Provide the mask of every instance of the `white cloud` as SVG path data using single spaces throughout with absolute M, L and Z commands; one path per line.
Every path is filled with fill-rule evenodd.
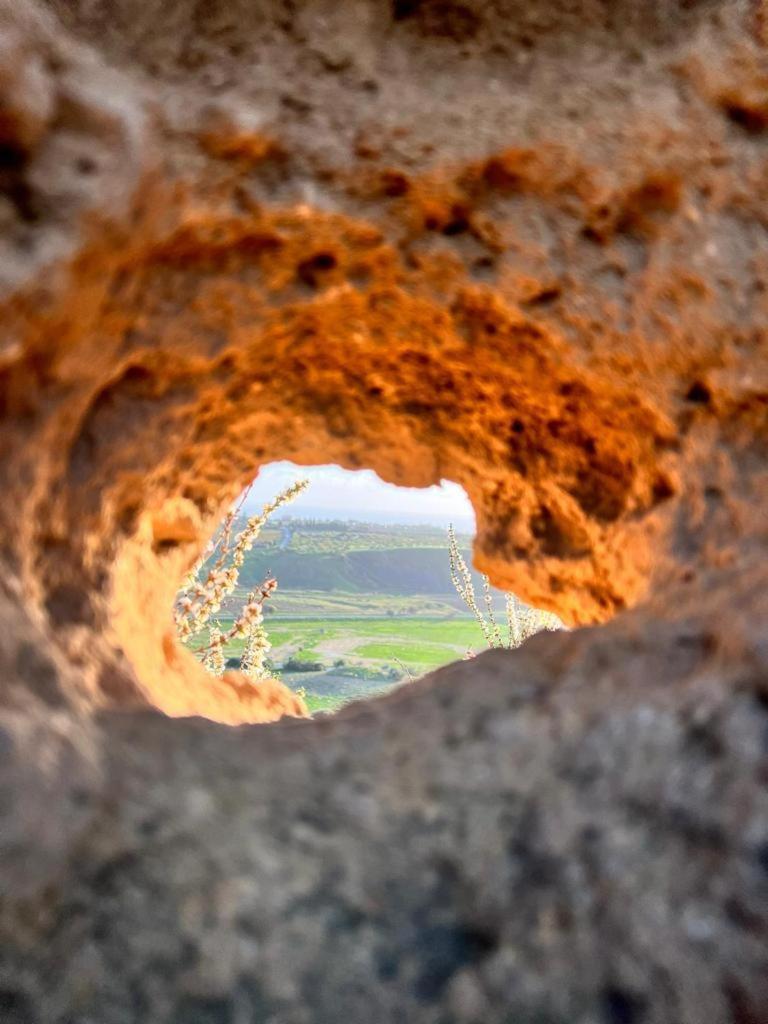
M 463 529 L 474 529 L 474 513 L 464 490 L 457 484 L 447 481 L 425 489 L 399 487 L 384 482 L 371 470 L 348 471 L 334 465 L 301 467 L 289 462 L 277 462 L 262 468 L 253 486 L 247 505 L 249 511 L 262 505 L 284 487 L 300 477 L 308 477 L 311 486 L 287 509 L 287 514 L 312 516 L 318 514 L 328 518 L 371 519 L 375 521 L 387 520 L 393 522 L 432 522 L 443 525 L 452 520 Z

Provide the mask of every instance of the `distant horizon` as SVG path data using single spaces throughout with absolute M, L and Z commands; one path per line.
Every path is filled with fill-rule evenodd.
M 271 520 L 278 521 L 289 519 L 329 522 L 357 523 L 364 525 L 394 527 L 419 527 L 441 529 L 447 529 L 452 524 L 459 533 L 474 533 L 474 523 L 467 519 L 462 520 L 455 517 L 443 520 L 433 514 L 406 513 L 402 514 L 382 512 L 378 513 L 364 509 L 355 514 L 354 510 L 346 513 L 330 509 L 309 507 L 296 510 L 289 506 L 275 513 Z
M 263 467 L 253 485 L 243 509 L 251 514 L 297 479 L 306 478 L 310 480 L 310 487 L 293 502 L 274 515 L 276 519 L 287 517 L 358 522 L 392 526 L 432 526 L 446 528 L 452 523 L 460 532 L 475 534 L 474 511 L 462 487 L 448 480 L 424 489 L 400 487 L 384 482 L 371 470 L 345 470 L 335 465 L 303 467 L 290 462 L 277 462 Z

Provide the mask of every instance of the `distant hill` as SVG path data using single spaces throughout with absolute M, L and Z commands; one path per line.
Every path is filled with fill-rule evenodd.
M 361 510 L 350 507 L 341 514 L 338 508 L 307 505 L 302 499 L 302 510 L 303 518 L 326 522 L 366 524 L 397 527 L 402 525 L 445 530 L 452 521 L 458 531 L 470 532 L 474 530 L 474 520 L 472 516 L 443 514 L 433 511 L 421 513 L 407 509 L 396 512 L 386 508 L 379 511 L 369 509 Z M 287 518 L 294 518 L 291 510 L 283 509 L 276 513 L 273 521 L 280 521 Z M 247 509 L 251 514 L 259 510 L 259 506 L 248 504 Z
M 247 557 L 240 576 L 240 585 L 249 589 L 270 573 L 277 577 L 281 590 L 339 591 L 352 593 L 412 595 L 451 595 L 455 593 L 450 578 L 447 535 L 445 530 L 431 526 L 406 525 L 390 526 L 378 524 L 285 518 L 267 527 Z M 465 558 L 471 563 L 469 535 L 460 535 Z M 480 576 L 474 573 L 476 586 L 480 586 Z
M 344 553 L 330 553 L 284 550 L 263 551 L 255 549 L 249 554 L 240 576 L 241 585 L 249 588 L 262 580 L 268 572 L 277 577 L 282 590 L 298 589 L 398 594 L 447 595 L 453 592 L 446 553 L 434 548 L 393 547 L 387 550 L 357 550 Z

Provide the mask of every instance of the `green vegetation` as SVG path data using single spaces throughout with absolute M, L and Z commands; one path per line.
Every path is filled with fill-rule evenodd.
M 287 672 L 318 672 L 322 671 L 327 667 L 324 662 L 313 655 L 311 651 L 301 650 L 287 659 L 282 666 L 283 670 Z
M 466 535 L 453 536 L 449 559 L 447 535 L 440 528 L 299 520 L 287 517 L 278 522 L 233 517 L 226 528 L 232 537 L 260 535 L 257 547 L 235 543 L 235 549 L 243 552 L 236 585 L 224 593 L 215 618 L 197 624 L 193 644 L 205 650 L 216 635 L 221 639 L 217 655 L 222 668 L 237 666 L 249 646 L 248 633 L 237 625 L 256 599 L 264 613 L 264 645 L 261 672 L 279 675 L 285 683 L 303 695 L 311 712 L 330 712 L 355 699 L 372 696 L 489 646 L 488 601 L 503 624 L 513 611 L 527 629 L 527 620 L 481 577 L 468 567 L 469 539 Z M 264 580 L 276 576 L 280 586 L 270 591 L 268 603 L 258 599 Z M 476 584 L 481 589 L 482 615 L 471 588 Z
M 370 551 L 378 550 L 389 551 L 397 549 L 430 548 L 445 552 L 446 546 L 445 530 L 435 526 L 388 526 L 362 522 L 331 520 L 310 520 L 289 516 L 285 516 L 278 521 L 273 520 L 269 527 L 263 530 L 260 537 L 259 549 L 264 552 L 283 550 L 303 553 L 340 555 L 359 550 Z M 463 543 L 468 544 L 471 538 L 466 533 L 459 536 Z
M 282 593 L 298 591 L 303 593 L 346 595 L 348 603 L 352 595 L 362 595 L 366 601 L 377 600 L 390 596 L 402 599 L 395 605 L 403 606 L 402 597 L 410 595 L 424 595 L 447 602 L 449 607 L 456 607 L 456 596 L 452 588 L 447 557 L 445 531 L 435 527 L 413 526 L 388 526 L 360 523 L 309 521 L 287 517 L 262 530 L 258 545 L 247 552 L 240 574 L 240 584 L 247 592 L 268 576 L 276 576 Z M 470 537 L 460 534 L 459 540 L 469 556 Z
M 306 619 L 319 619 L 369 617 L 375 618 L 390 617 L 451 617 L 465 612 L 458 597 L 450 593 L 435 595 L 414 593 L 396 594 L 365 593 L 344 591 L 314 590 L 299 588 L 285 588 L 279 579 L 279 587 L 265 608 L 267 626 L 270 633 L 277 618 L 284 620 L 293 618 Z M 233 613 L 242 605 L 246 592 L 239 589 L 224 602 L 225 615 Z
M 304 693 L 311 712 L 329 712 L 352 700 L 374 695 L 464 656 L 468 648 L 479 651 L 484 644 L 482 632 L 477 622 L 467 616 L 455 616 L 451 619 L 432 617 L 364 617 L 289 619 L 275 616 L 269 622 L 269 637 L 272 644 L 268 667 L 294 689 Z M 224 650 L 226 658 L 238 659 L 244 640 L 231 639 Z M 232 619 L 223 617 L 219 620 L 224 634 L 230 631 Z
M 463 655 L 467 648 L 480 649 L 483 643 L 482 633 L 477 623 L 467 616 L 449 619 L 411 617 L 395 619 L 359 617 L 329 620 L 317 619 L 270 619 L 269 636 L 272 643 L 271 660 L 273 665 L 282 666 L 287 659 L 308 662 L 320 661 L 337 673 L 347 672 L 357 666 L 363 667 L 370 662 L 387 662 L 391 666 L 394 659 L 399 659 L 411 670 L 443 664 Z M 227 645 L 225 652 L 228 657 L 236 656 L 242 649 L 243 640 L 232 639 Z M 221 624 L 225 633 L 232 620 L 221 617 Z M 333 664 L 343 660 L 343 665 Z
M 342 697 L 324 696 L 313 694 L 305 694 L 304 697 L 307 707 L 311 714 L 322 713 L 333 713 L 351 701 Z
M 445 551 L 435 548 L 400 547 L 391 549 L 357 550 L 344 553 L 324 553 L 289 550 L 282 551 L 255 549 L 250 552 L 241 571 L 241 584 L 247 588 L 255 586 L 269 574 L 276 576 L 282 588 L 292 590 L 327 591 L 383 595 L 428 594 L 449 596 L 450 580 Z
M 454 660 L 458 652 L 456 648 L 450 648 L 453 656 L 446 659 L 446 647 L 438 645 L 405 643 L 400 639 L 393 639 L 387 642 L 363 645 L 354 649 L 354 654 L 360 657 L 375 659 L 395 659 L 415 667 L 436 667 L 446 663 L 446 660 Z

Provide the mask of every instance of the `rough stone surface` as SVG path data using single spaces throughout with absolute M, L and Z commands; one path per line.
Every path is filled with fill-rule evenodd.
M 494 1024 L 764 1024 L 768 1019 L 768 755 L 766 619 L 768 458 L 768 23 L 763 4 L 742 0 L 486 0 L 312 0 L 292 5 L 270 0 L 52 0 L 46 6 L 0 1 L 0 608 L 1 1018 L 24 1024 L 366 1020 Z M 235 674 L 213 684 L 174 641 L 171 597 L 223 508 L 262 463 L 277 458 L 370 467 L 397 484 L 460 481 L 478 511 L 476 562 L 498 583 L 578 624 L 614 622 L 449 668 L 398 694 L 326 721 L 240 727 L 166 716 L 203 715 L 220 723 L 259 722 L 289 710 L 280 689 L 258 693 Z
M 232 728 L 196 719 L 171 721 L 151 711 L 102 715 L 104 783 L 79 808 L 90 820 L 59 878 L 2 918 L 0 996 L 21 1021 L 330 1024 L 340 1021 L 538 1024 L 737 1024 L 768 1021 L 768 656 L 757 614 L 766 615 L 764 578 L 728 587 L 729 619 L 723 622 L 716 590 L 704 611 L 692 602 L 649 636 L 648 619 L 636 613 L 600 630 L 537 637 L 518 653 L 488 652 L 471 665 L 457 664 L 399 692 L 318 722 Z

